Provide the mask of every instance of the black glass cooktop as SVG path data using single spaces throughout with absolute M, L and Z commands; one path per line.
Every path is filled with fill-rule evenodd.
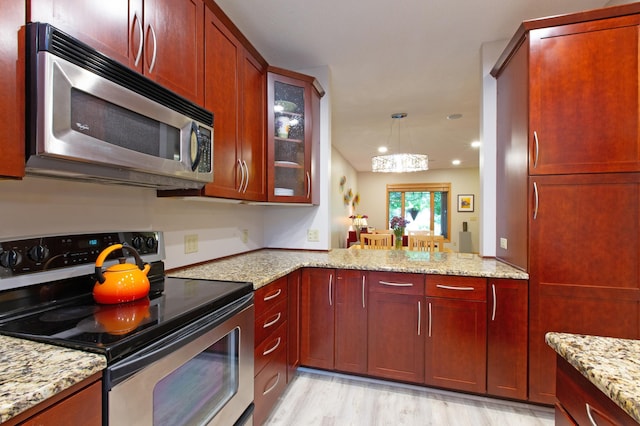
M 101 305 L 94 303 L 90 294 L 70 301 L 59 303 L 25 315 L 15 315 L 0 320 L 0 333 L 13 336 L 104 354 L 109 363 L 122 357 L 185 326 L 190 322 L 227 305 L 252 292 L 253 288 L 251 283 L 174 278 L 167 277 L 164 281 L 164 289 L 163 293 L 128 303 L 113 305 Z

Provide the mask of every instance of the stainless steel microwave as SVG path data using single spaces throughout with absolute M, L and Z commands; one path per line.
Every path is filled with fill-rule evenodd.
M 31 23 L 27 25 L 27 52 L 26 57 L 27 85 L 26 173 L 30 174 L 168 189 L 200 188 L 213 180 L 213 114 L 106 56 L 48 24 Z

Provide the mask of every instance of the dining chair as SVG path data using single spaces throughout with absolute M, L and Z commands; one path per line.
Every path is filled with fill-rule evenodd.
M 361 240 L 361 249 L 389 249 L 393 248 L 393 234 L 379 233 L 374 234 L 361 234 L 360 238 Z
M 427 251 L 432 252 L 436 251 L 436 245 L 435 236 L 425 234 L 421 234 L 409 233 L 408 240 L 408 246 L 409 250 L 418 251 Z

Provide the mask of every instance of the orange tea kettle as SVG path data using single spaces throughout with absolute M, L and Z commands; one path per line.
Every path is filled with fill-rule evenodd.
M 96 302 L 104 304 L 112 304 L 130 302 L 148 296 L 150 285 L 147 275 L 150 269 L 150 264 L 144 264 L 138 252 L 131 247 L 125 244 L 113 244 L 102 251 L 96 260 L 95 267 L 95 272 L 97 279 L 93 289 L 93 297 Z M 125 263 L 126 257 L 119 258 L 119 264 L 115 264 L 109 267 L 103 273 L 102 266 L 107 256 L 112 252 L 119 249 L 127 250 L 136 260 L 136 264 Z

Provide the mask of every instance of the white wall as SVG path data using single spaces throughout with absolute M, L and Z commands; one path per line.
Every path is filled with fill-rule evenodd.
M 480 189 L 479 168 L 465 168 L 461 169 L 430 170 L 425 172 L 405 173 L 401 174 L 385 173 L 362 172 L 358 173 L 358 187 L 361 197 L 361 202 L 358 213 L 369 215 L 368 222 L 370 226 L 383 229 L 389 228 L 386 222 L 386 184 L 413 183 L 451 183 L 451 208 L 450 212 L 451 228 L 451 242 L 446 246 L 457 252 L 458 247 L 458 234 L 462 229 L 462 222 L 466 221 L 472 236 L 473 252 L 479 252 L 479 234 L 480 230 L 478 218 L 479 214 L 478 204 Z M 467 212 L 463 213 L 457 212 L 457 194 L 475 194 L 474 212 Z
M 348 218 L 353 214 L 362 212 L 361 205 L 357 204 L 355 206 L 352 198 L 349 202 L 349 197 L 345 198 L 350 192 L 354 195 L 359 194 L 358 183 L 358 174 L 346 159 L 336 150 L 332 150 L 331 155 L 331 181 L 329 191 L 329 196 L 331 200 L 331 221 L 330 225 L 331 233 L 331 248 L 345 248 L 348 230 L 351 229 L 351 220 Z M 340 183 L 344 179 L 344 184 Z

